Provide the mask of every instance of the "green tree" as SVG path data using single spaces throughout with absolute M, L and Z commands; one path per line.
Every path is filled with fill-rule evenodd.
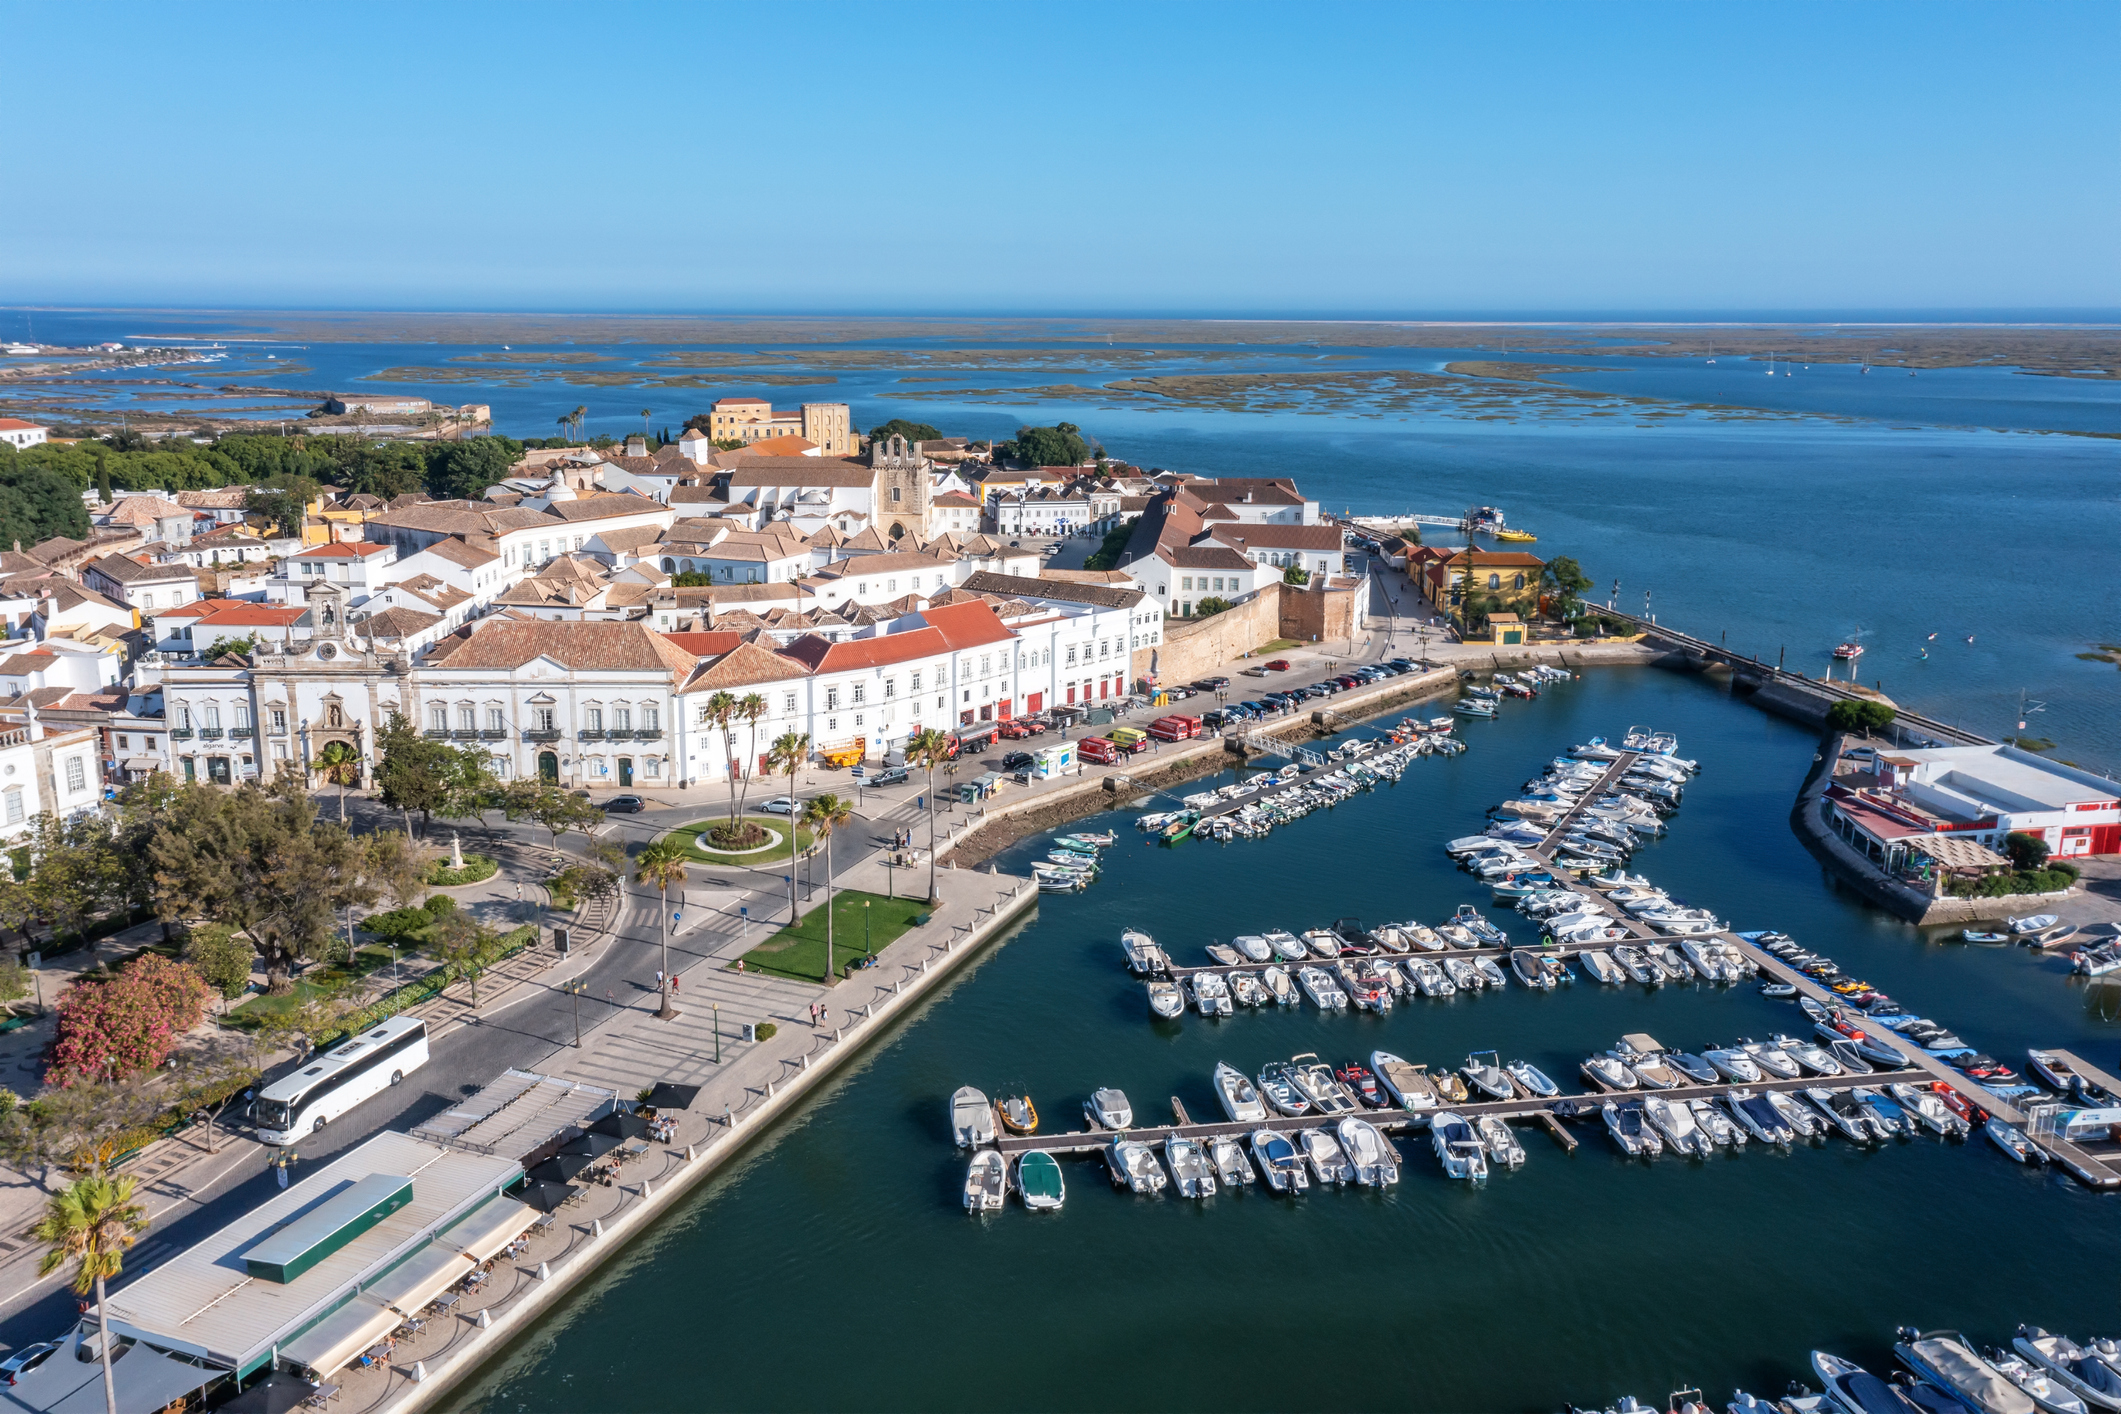
M 106 1283 L 122 1271 L 122 1255 L 148 1227 L 145 1209 L 132 1202 L 134 1180 L 129 1176 L 112 1179 L 98 1175 L 84 1178 L 49 1199 L 45 1215 L 34 1228 L 34 1236 L 48 1246 L 39 1266 L 40 1277 L 72 1264 L 74 1291 L 83 1295 L 94 1290 L 107 1414 L 118 1414 L 111 1358 L 112 1335 L 107 1316 Z
M 1105 534 L 1098 550 L 1086 557 L 1085 568 L 1095 570 L 1116 568 L 1139 519 L 1139 517 L 1128 519 Z
M 943 433 L 932 425 L 895 418 L 868 430 L 866 436 L 873 442 L 879 442 L 895 436 L 905 438 L 910 444 L 925 441 L 942 440 Z
M 217 660 L 225 654 L 234 654 L 249 655 L 256 649 L 256 636 L 238 638 L 218 637 L 209 645 L 202 656 L 209 663 Z
M 713 582 L 711 574 L 703 571 L 686 571 L 677 573 L 672 577 L 671 584 L 672 588 L 703 587 L 711 587 Z
M 661 1001 L 657 1016 L 665 1020 L 677 1015 L 670 1001 L 671 977 L 669 959 L 670 920 L 668 906 L 668 889 L 673 883 L 682 888 L 687 876 L 687 848 L 673 836 L 666 836 L 645 846 L 635 861 L 634 879 L 637 884 L 657 887 L 659 891 L 662 948 Z
M 1833 731 L 1874 733 L 1882 730 L 1895 720 L 1896 709 L 1885 703 L 1872 700 L 1845 699 L 1836 702 L 1829 708 L 1826 718 L 1828 728 Z
M 308 506 L 316 500 L 322 488 L 314 478 L 296 473 L 276 473 L 266 484 L 252 490 L 247 501 L 246 509 L 249 513 L 264 516 L 282 535 L 299 537 L 302 533 Z
M 939 902 L 936 884 L 936 859 L 935 840 L 936 802 L 934 786 L 935 770 L 949 757 L 950 739 L 947 734 L 936 728 L 929 728 L 909 738 L 905 750 L 908 763 L 925 772 L 927 784 L 926 799 L 927 803 L 930 864 L 928 899 L 931 906 Z
M 2042 869 L 2046 864 L 2050 854 L 2049 847 L 2041 836 L 2015 831 L 2007 833 L 2004 843 L 2006 853 L 2016 870 L 2029 871 Z
M 854 818 L 853 804 L 836 794 L 824 793 L 812 799 L 803 810 L 803 821 L 810 826 L 815 836 L 822 836 L 826 843 L 827 855 L 825 902 L 827 941 L 824 975 L 825 982 L 830 985 L 833 978 L 834 921 L 832 912 L 833 866 L 832 838 L 838 830 L 847 826 Z
M 426 472 L 426 488 L 431 496 L 444 500 L 457 499 L 474 500 L 483 497 L 489 487 L 507 477 L 511 467 L 521 454 L 521 446 L 510 439 L 484 436 L 438 445 Z
M 350 787 L 359 781 L 361 756 L 358 747 L 344 741 L 335 740 L 325 744 L 316 758 L 317 773 L 324 781 L 344 787 Z
M 185 941 L 184 958 L 215 991 L 225 1002 L 242 995 L 247 989 L 256 955 L 255 949 L 247 942 L 234 936 L 231 930 L 218 924 L 207 924 L 193 930 Z
M 1212 596 L 1196 601 L 1194 608 L 1194 618 L 1205 618 L 1226 611 L 1232 607 L 1230 601 L 1218 596 Z
M 173 791 L 164 818 L 145 848 L 153 868 L 157 907 L 165 918 L 210 918 L 249 938 L 265 963 L 272 993 L 291 991 L 291 970 L 297 960 L 335 955 L 335 918 L 339 908 L 372 902 L 376 892 L 364 873 L 364 850 L 342 826 L 322 821 L 300 784 L 288 778 L 263 789 L 254 781 L 230 792 L 195 783 Z
M 481 923 L 467 910 L 456 909 L 444 914 L 433 929 L 431 946 L 436 956 L 457 976 L 469 983 L 472 1008 L 479 1007 L 478 980 L 504 953 L 503 935 Z
M 518 781 L 512 783 L 502 796 L 501 807 L 508 820 L 528 819 L 550 832 L 553 852 L 558 853 L 557 839 L 563 834 L 577 829 L 586 830 L 603 819 L 605 815 L 593 803 L 558 786 L 545 782 Z
M 1582 594 L 1592 587 L 1593 582 L 1573 557 L 1561 556 L 1548 561 L 1541 571 L 1541 588 L 1553 602 L 1562 618 L 1573 617 Z
M 1300 587 L 1307 585 L 1310 578 L 1309 572 L 1305 571 L 1300 565 L 1292 563 L 1284 569 L 1283 584 Z
M 0 962 L 0 1004 L 13 1004 L 30 995 L 33 985 L 29 972 L 20 962 L 8 960 Z
M 1090 458 L 1091 447 L 1080 434 L 1080 428 L 1072 423 L 1063 422 L 1051 427 L 1020 427 L 1015 440 L 1002 443 L 997 450 L 1004 458 L 1033 466 L 1078 466 Z
M 473 749 L 459 749 L 418 732 L 400 713 L 394 712 L 376 738 L 380 754 L 374 775 L 384 804 L 401 812 L 420 811 L 425 831 L 436 814 L 449 818 L 470 818 L 491 805 L 499 787 L 484 754 Z

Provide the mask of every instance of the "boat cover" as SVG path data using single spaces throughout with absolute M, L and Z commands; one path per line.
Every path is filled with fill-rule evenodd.
M 2039 1414 L 2039 1407 L 2032 1397 L 1975 1355 L 1959 1338 L 1920 1338 L 1910 1345 L 1912 1352 L 1955 1389 L 1971 1399 L 1977 1407 L 1992 1414 Z

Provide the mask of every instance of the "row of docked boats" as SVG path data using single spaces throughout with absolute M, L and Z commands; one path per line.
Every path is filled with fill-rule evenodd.
M 1454 712 L 1468 717 L 1491 719 L 1497 716 L 1502 702 L 1510 698 L 1535 699 L 1543 687 L 1572 679 L 1574 675 L 1566 670 L 1546 665 L 1536 665 L 1514 672 L 1495 672 L 1485 685 L 1469 681 L 1461 689 L 1461 696 L 1453 708 Z
M 2121 1342 L 2103 1336 L 2080 1342 L 2029 1324 L 2019 1326 L 2009 1347 L 1982 1348 L 1960 1331 L 1901 1328 L 1894 1333 L 1893 1354 L 1904 1368 L 1879 1376 L 1854 1361 L 1815 1349 L 1809 1363 L 1819 1391 L 1794 1382 L 1782 1397 L 1768 1400 L 1737 1389 L 1726 1406 L 1730 1414 L 2106 1414 L 2121 1410 Z M 1697 1390 L 1676 1391 L 1667 1404 L 1677 1414 L 1711 1414 Z M 1650 1414 L 1650 1407 L 1624 1396 L 1606 1414 Z
M 1116 832 L 1074 832 L 1058 835 L 1050 841 L 1046 858 L 1031 865 L 1033 876 L 1041 892 L 1060 893 L 1081 892 L 1095 882 L 1101 873 L 1102 851 L 1117 842 Z
M 1181 810 L 1148 813 L 1137 819 L 1137 827 L 1173 844 L 1195 837 L 1223 842 L 1265 838 L 1275 827 L 1291 824 L 1317 810 L 1329 808 L 1384 784 L 1396 784 L 1417 755 L 1462 751 L 1462 744 L 1430 733 L 1390 747 L 1375 738 L 1357 738 L 1341 743 L 1321 758 L 1300 760 L 1212 791 L 1186 796 Z

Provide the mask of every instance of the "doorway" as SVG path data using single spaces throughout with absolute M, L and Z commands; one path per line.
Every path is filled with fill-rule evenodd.
M 634 783 L 634 763 L 631 757 L 621 757 L 617 759 L 618 781 L 621 788 L 630 788 Z
M 554 752 L 541 752 L 537 759 L 537 770 L 540 779 L 547 783 L 557 783 L 559 778 L 558 758 Z

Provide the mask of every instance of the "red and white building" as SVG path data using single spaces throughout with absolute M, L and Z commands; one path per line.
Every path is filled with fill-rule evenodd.
M 2056 858 L 2121 853 L 2121 799 L 2114 782 L 2007 744 L 1877 752 L 1874 770 L 1862 786 L 1836 784 L 1827 790 L 1828 822 L 1852 844 L 1889 865 L 1930 838 L 1963 840 L 2002 853 L 2006 835 L 2017 832 L 2041 838 Z

